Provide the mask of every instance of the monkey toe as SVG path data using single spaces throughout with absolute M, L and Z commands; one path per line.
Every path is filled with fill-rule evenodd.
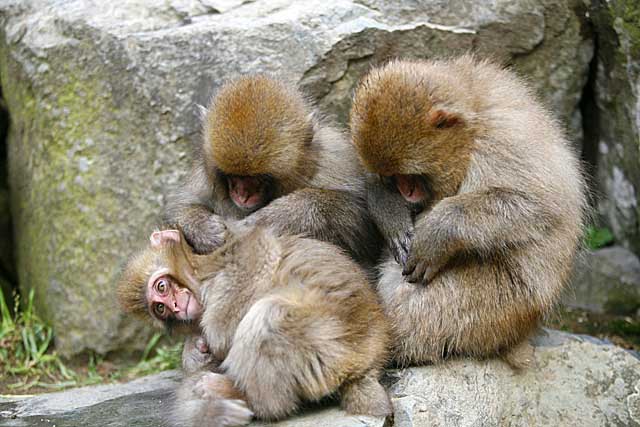
M 241 398 L 242 394 L 237 390 L 231 378 L 225 375 L 212 372 L 206 372 L 199 379 L 195 386 L 195 391 L 204 398 L 214 398 L 237 399 Z
M 438 273 L 439 272 L 439 268 L 438 268 L 434 265 L 432 266 L 426 266 L 425 270 L 423 274 L 423 279 L 422 284 L 427 284 L 433 280 Z
M 237 400 L 225 400 L 220 402 L 221 411 L 220 412 L 218 425 L 225 426 L 240 426 L 249 424 L 253 416 L 253 412 L 247 407 L 246 401 L 235 399 Z
M 390 399 L 385 389 L 379 382 L 376 375 L 372 374 L 352 383 L 343 385 L 341 392 L 342 396 L 341 405 L 345 411 L 354 414 L 382 417 L 390 416 L 393 412 L 393 407 Z
M 535 348 L 526 340 L 510 350 L 502 356 L 502 359 L 512 367 L 516 371 L 520 371 L 530 367 L 534 364 Z

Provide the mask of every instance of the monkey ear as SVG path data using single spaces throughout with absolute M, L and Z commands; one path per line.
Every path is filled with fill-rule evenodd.
M 180 232 L 177 230 L 164 230 L 160 231 L 154 231 L 150 237 L 151 246 L 154 248 L 157 248 L 162 246 L 169 242 L 179 243 L 181 238 L 180 237 Z
M 462 123 L 463 122 L 462 118 L 459 114 L 442 110 L 431 110 L 428 115 L 428 121 L 431 126 L 439 129 L 443 129 L 452 127 Z

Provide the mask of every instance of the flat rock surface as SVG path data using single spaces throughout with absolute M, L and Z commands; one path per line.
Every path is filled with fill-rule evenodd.
M 557 331 L 544 331 L 534 342 L 536 349 L 534 367 L 517 374 L 499 360 L 480 361 L 453 360 L 441 365 L 388 371 L 384 379 L 390 391 L 394 406 L 394 418 L 385 419 L 348 415 L 334 406 L 316 407 L 302 411 L 297 417 L 271 424 L 255 421 L 252 426 L 305 427 L 340 426 L 344 427 L 515 426 L 640 426 L 640 361 L 635 354 L 591 337 L 571 335 Z M 120 385 L 107 385 L 84 388 L 23 399 L 0 399 L 0 426 L 150 426 L 166 425 L 165 416 L 180 375 L 173 370 Z

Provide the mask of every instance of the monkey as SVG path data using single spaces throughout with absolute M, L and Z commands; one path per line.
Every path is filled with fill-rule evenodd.
M 200 254 L 208 253 L 223 243 L 227 228 L 225 223 L 234 220 L 248 227 L 255 225 L 269 226 L 278 233 L 303 235 L 332 243 L 346 250 L 359 262 L 370 267 L 378 257 L 381 238 L 367 211 L 364 189 L 363 171 L 352 146 L 344 135 L 322 118 L 299 90 L 280 79 L 264 75 L 248 75 L 228 82 L 220 88 L 202 113 L 203 139 L 194 154 L 192 170 L 185 183 L 170 194 L 163 220 L 180 228 L 191 246 Z
M 220 88 L 202 112 L 202 140 L 194 152 L 192 170 L 186 181 L 169 195 L 163 220 L 180 228 L 188 241 L 198 254 L 210 252 L 224 242 L 229 221 L 238 221 L 237 226 L 267 225 L 281 234 L 302 234 L 340 246 L 366 268 L 371 269 L 379 255 L 381 238 L 367 210 L 364 189 L 363 172 L 352 146 L 343 134 L 322 118 L 300 91 L 281 80 L 264 75 L 248 75 L 229 81 Z M 184 351 L 184 364 L 204 356 L 196 353 L 192 355 Z M 196 347 L 184 345 L 194 351 Z
M 338 247 L 328 243 L 299 236 L 281 235 L 270 229 L 257 226 L 251 229 L 229 227 L 224 245 L 207 254 L 196 254 L 179 230 L 156 231 L 151 235 L 149 247 L 130 260 L 118 285 L 118 298 L 123 309 L 173 331 L 192 337 L 188 342 L 195 346 L 206 346 L 198 352 L 209 356 L 186 364 L 186 378 L 178 391 L 174 414 L 178 425 L 238 425 L 248 422 L 251 413 L 262 419 L 273 420 L 285 417 L 297 410 L 302 402 L 313 401 L 335 394 L 339 396 L 343 408 L 351 413 L 385 416 L 391 413 L 391 403 L 377 376 L 386 363 L 389 343 L 389 328 L 376 294 L 364 271 Z
M 435 364 L 451 356 L 486 358 L 500 356 L 515 368 L 522 368 L 532 363 L 533 349 L 527 340 L 554 307 L 569 278 L 574 258 L 579 250 L 586 216 L 585 185 L 581 166 L 556 119 L 541 105 L 525 82 L 508 69 L 470 55 L 454 58 L 419 61 L 395 60 L 368 72 L 355 91 L 349 118 L 352 142 L 366 171 L 367 206 L 386 242 L 386 254 L 378 267 L 377 291 L 392 327 L 392 358 L 397 365 Z

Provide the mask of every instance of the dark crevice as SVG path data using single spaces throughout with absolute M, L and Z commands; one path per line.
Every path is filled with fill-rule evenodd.
M 8 176 L 7 140 L 10 120 L 8 110 L 2 94 L 2 88 L 0 88 L 0 286 L 2 291 L 9 306 L 12 306 L 12 293 L 17 290 L 17 282 L 14 253 L 14 244 L 12 224 L 10 210 L 10 204 Z
M 594 53 L 590 63 L 587 82 L 583 89 L 579 104 L 579 108 L 582 116 L 583 141 L 581 156 L 584 165 L 589 191 L 589 204 L 593 209 L 596 205 L 598 192 L 596 175 L 597 171 L 599 134 L 599 122 L 600 118 L 596 98 L 596 83 L 598 66 L 599 44 L 598 36 L 596 31 L 592 31 L 594 42 Z

